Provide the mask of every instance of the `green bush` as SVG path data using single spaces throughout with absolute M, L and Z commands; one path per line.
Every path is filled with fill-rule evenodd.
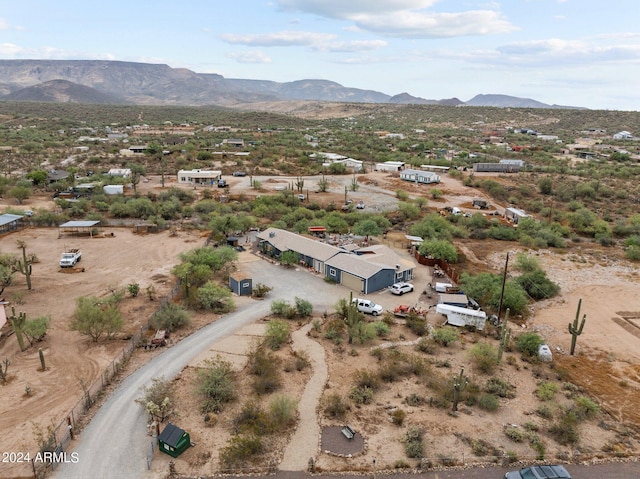
M 478 397 L 477 402 L 478 406 L 482 409 L 488 411 L 494 412 L 498 409 L 500 405 L 498 400 L 493 394 L 483 393 Z
M 556 383 L 546 381 L 542 381 L 538 386 L 536 390 L 536 395 L 540 400 L 545 401 L 551 401 L 555 396 L 559 389 Z
M 349 396 L 356 404 L 371 404 L 373 400 L 374 392 L 370 387 L 364 386 L 356 386 L 351 389 Z
M 526 437 L 526 433 L 517 427 L 513 426 L 506 427 L 504 430 L 505 435 L 510 439 L 515 442 L 520 443 L 524 441 Z
M 594 416 L 600 412 L 600 408 L 599 405 L 589 398 L 585 396 L 580 396 L 575 400 L 576 408 L 578 415 L 583 418 L 590 418 Z
M 473 345 L 469 354 L 474 365 L 480 372 L 487 374 L 492 373 L 498 363 L 497 350 L 488 343 L 480 342 Z
M 246 436 L 242 435 L 233 435 L 230 439 L 227 445 L 220 450 L 219 459 L 222 467 L 229 469 L 243 467 L 248 460 L 249 462 L 264 451 L 264 446 L 260 437 L 250 435 Z
M 164 329 L 172 332 L 182 327 L 189 325 L 190 323 L 189 313 L 180 306 L 174 303 L 166 303 L 163 307 L 155 312 L 151 318 L 151 324 L 154 329 Z
M 578 419 L 577 414 L 573 411 L 569 410 L 564 412 L 559 421 L 551 427 L 549 431 L 554 438 L 559 444 L 566 445 L 573 445 L 577 444 L 579 440 L 579 436 L 577 428 Z
M 205 366 L 197 371 L 198 381 L 197 391 L 203 398 L 201 409 L 203 413 L 212 412 L 219 412 L 223 410 L 224 405 L 233 401 L 236 399 L 236 379 L 230 363 L 217 358 L 218 359 L 205 361 Z
M 506 398 L 512 398 L 516 396 L 513 392 L 513 386 L 501 379 L 496 377 L 491 377 L 493 378 L 488 379 L 484 389 L 485 392 L 492 394 L 499 397 Z
M 420 458 L 424 457 L 424 451 L 425 447 L 422 430 L 416 426 L 410 426 L 405 434 L 403 439 L 405 450 L 405 454 L 410 458 Z
M 293 318 L 296 313 L 296 309 L 288 301 L 284 300 L 274 300 L 271 304 L 271 312 L 276 315 L 282 317 L 289 319 Z
M 403 422 L 406 417 L 406 413 L 404 410 L 400 409 L 396 409 L 392 412 L 391 416 L 393 424 L 397 425 L 398 426 L 402 426 Z
M 282 320 L 276 319 L 271 319 L 267 324 L 264 342 L 271 350 L 278 350 L 285 344 L 289 337 L 290 332 L 290 328 L 288 323 Z
M 521 353 L 525 356 L 531 358 L 538 358 L 538 353 L 539 347 L 544 344 L 544 340 L 537 334 L 532 332 L 528 332 L 522 334 L 517 337 L 515 342 L 516 348 Z
M 196 294 L 198 306 L 201 308 L 221 314 L 233 311 L 235 307 L 230 290 L 212 281 L 208 281 L 198 289 Z
M 280 370 L 280 359 L 272 353 L 267 351 L 265 348 L 258 346 L 251 350 L 248 355 L 248 370 L 254 377 L 251 385 L 254 392 L 259 395 L 264 395 L 275 391 L 280 388 L 282 381 Z
M 451 328 L 441 327 L 442 328 L 437 328 L 432 332 L 432 336 L 435 342 L 445 347 L 447 347 L 458 339 L 459 333 Z
M 269 417 L 255 401 L 250 401 L 245 404 L 237 415 L 233 418 L 233 426 L 234 434 L 254 434 L 258 436 L 264 435 L 272 432 L 272 425 Z
M 298 316 L 305 318 L 311 315 L 313 310 L 313 306 L 309 301 L 296 297 L 295 300 L 295 309 Z
M 275 431 L 281 431 L 294 424 L 296 420 L 296 401 L 289 397 L 284 395 L 277 395 L 269 402 L 269 410 L 270 422 Z
M 334 418 L 339 419 L 344 417 L 348 409 L 348 405 L 340 395 L 336 393 L 330 393 L 326 398 L 324 402 L 324 412 L 330 417 Z
M 405 323 L 408 328 L 415 334 L 419 336 L 423 336 L 427 333 L 428 329 L 428 323 L 425 317 L 423 316 L 411 313 L 407 317 Z

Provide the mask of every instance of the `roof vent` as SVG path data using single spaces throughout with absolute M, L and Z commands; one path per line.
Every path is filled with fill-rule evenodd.
M 396 264 L 395 267 L 396 269 L 400 269 L 400 265 L 398 264 Z
M 274 233 L 273 231 L 269 233 L 269 237 L 272 238 L 275 236 L 275 231 Z

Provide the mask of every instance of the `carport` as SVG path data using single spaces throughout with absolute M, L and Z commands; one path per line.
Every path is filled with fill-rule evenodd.
M 86 220 L 84 221 L 69 221 L 60 225 L 59 228 L 59 232 L 58 236 L 59 238 L 66 234 L 75 236 L 88 235 L 89 237 L 93 237 L 93 229 L 101 222 L 98 220 Z

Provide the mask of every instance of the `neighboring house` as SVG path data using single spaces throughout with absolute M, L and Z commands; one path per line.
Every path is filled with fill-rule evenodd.
M 438 183 L 440 182 L 440 176 L 434 172 L 411 169 L 407 169 L 400 172 L 400 177 L 402 180 L 425 184 Z
M 501 159 L 498 164 L 517 166 L 521 168 L 525 167 L 525 163 L 523 160 L 517 159 Z
M 47 175 L 49 183 L 54 183 L 60 181 L 65 180 L 69 177 L 69 173 L 67 171 L 63 170 L 57 170 L 53 169 L 47 171 Z
M 111 168 L 107 173 L 107 175 L 112 176 L 118 177 L 127 178 L 131 177 L 132 171 L 131 173 L 131 169 L 127 168 Z
M 337 283 L 359 292 L 367 294 L 389 287 L 396 282 L 407 281 L 413 278 L 414 263 L 400 256 L 391 249 L 383 245 L 376 245 L 363 248 L 353 245 L 349 248 L 345 248 L 334 246 L 283 230 L 270 228 L 256 235 L 260 241 L 259 246 L 262 252 L 271 256 L 278 257 L 285 251 L 293 251 L 298 253 L 299 262 Z
M 387 161 L 382 163 L 376 163 L 375 169 L 376 171 L 397 172 L 402 171 L 405 167 L 405 163 L 398 161 Z
M 177 175 L 178 179 L 178 183 L 182 184 L 205 185 L 214 185 L 221 177 L 221 171 L 217 170 L 205 170 L 196 169 L 192 170 L 179 170 Z
M 144 154 L 144 153 L 147 148 L 146 146 L 142 145 L 133 145 L 128 148 L 129 151 L 134 154 Z
M 473 163 L 473 172 L 492 172 L 515 173 L 520 170 L 520 166 L 516 164 L 494 163 Z
M 420 165 L 420 169 L 426 171 L 430 171 L 438 173 L 447 173 L 450 169 L 451 168 L 447 166 L 431 165 Z
M 231 147 L 238 148 L 243 148 L 245 144 L 244 140 L 242 139 L 224 139 L 222 143 L 223 145 L 227 145 Z
M 634 137 L 633 136 L 630 132 L 626 131 L 620 131 L 612 136 L 613 139 L 631 139 Z
M 513 222 L 514 224 L 518 224 L 519 220 L 530 216 L 523 211 L 523 210 L 511 207 L 505 209 L 504 217 L 508 220 Z

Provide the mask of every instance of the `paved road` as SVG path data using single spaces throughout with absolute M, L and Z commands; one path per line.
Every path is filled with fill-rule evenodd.
M 292 302 L 296 296 L 311 301 L 316 311 L 329 311 L 345 289 L 330 284 L 304 270 L 289 270 L 262 260 L 245 263 L 242 269 L 253 278 L 254 283 L 261 282 L 275 288 L 269 293 L 268 300 L 252 302 L 236 311 L 201 329 L 165 351 L 126 378 L 105 402 L 89 424 L 80 434 L 79 441 L 73 451 L 77 452 L 79 459 L 78 464 L 64 464 L 57 468 L 53 477 L 62 479 L 79 478 L 142 478 L 147 472 L 146 458 L 151 439 L 146 433 L 147 414 L 135 401 L 141 394 L 142 388 L 150 384 L 153 377 L 172 378 L 182 370 L 190 361 L 217 341 L 231 334 L 235 331 L 269 313 L 272 299 L 286 299 Z

